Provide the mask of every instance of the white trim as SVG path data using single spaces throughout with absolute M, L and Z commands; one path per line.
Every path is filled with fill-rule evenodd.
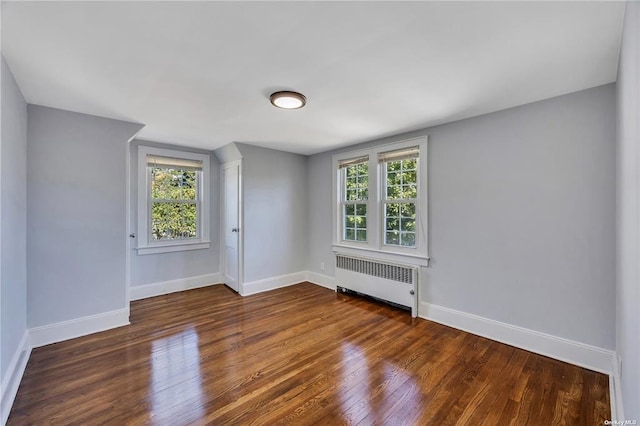
M 130 235 L 133 235 L 133 228 L 132 224 L 133 216 L 131 213 L 131 186 L 132 182 L 131 171 L 131 142 L 132 138 L 127 142 L 125 159 L 126 163 L 126 168 L 125 179 L 126 183 L 125 194 L 126 198 L 125 205 L 126 228 L 125 233 L 125 248 L 126 252 L 125 263 L 125 307 L 130 306 L 130 293 L 131 271 L 131 260 L 133 244 Z
M 142 128 L 131 136 L 127 142 L 125 159 L 126 163 L 126 172 L 125 176 L 126 184 L 126 200 L 125 207 L 126 227 L 125 247 L 126 251 L 125 266 L 125 308 L 130 306 L 131 259 L 132 258 L 134 245 L 131 236 L 133 234 L 135 238 L 134 230 L 136 225 L 133 222 L 135 218 L 131 213 L 132 204 L 131 197 L 131 186 L 133 182 L 131 171 L 131 156 L 132 142 L 142 129 Z
M 301 271 L 295 273 L 273 277 L 244 283 L 242 289 L 241 295 L 244 296 L 255 294 L 289 286 L 307 281 L 307 271 Z
M 621 394 L 620 369 L 620 358 L 612 351 L 558 337 L 421 301 L 419 317 L 536 353 L 583 367 L 609 375 L 611 414 L 611 420 L 623 420 L 624 416 Z M 6 422 L 29 358 L 32 348 L 94 333 L 129 324 L 129 309 L 124 309 L 33 328 L 26 331 L 12 359 L 2 383 L 2 410 L 1 425 Z M 295 273 L 244 283 L 249 290 L 244 296 L 281 288 L 306 281 L 335 291 L 335 278 L 310 271 L 303 271 Z M 202 282 L 214 280 L 222 275 L 218 273 L 151 284 L 131 288 L 132 300 L 211 285 Z
M 244 221 L 243 198 L 243 163 L 241 159 L 224 163 L 220 165 L 220 174 L 219 178 L 220 186 L 220 197 L 224 194 L 225 189 L 224 187 L 225 183 L 224 174 L 225 170 L 232 167 L 237 167 L 238 179 L 238 215 L 237 220 L 239 232 L 238 233 L 238 262 L 237 281 L 239 294 L 244 294 L 243 290 L 244 276 Z M 222 272 L 223 280 L 226 276 L 226 263 L 225 228 L 224 230 L 226 213 L 223 200 L 220 198 L 219 202 L 220 209 L 219 234 L 219 258 L 220 268 Z
M 617 421 L 625 420 L 622 397 L 621 378 L 620 374 L 621 370 L 620 357 L 615 353 L 612 362 L 612 372 L 609 376 L 609 384 L 611 412 L 611 420 L 619 420 Z
M 387 251 L 383 251 L 369 248 L 358 248 L 335 244 L 337 245 L 333 245 L 333 252 L 337 254 L 363 257 L 376 260 L 397 263 L 414 266 L 429 266 L 429 258 L 425 256 Z
M 210 246 L 210 241 L 201 241 L 196 242 L 187 242 L 173 243 L 165 245 L 159 246 L 139 247 L 136 249 L 138 255 L 146 255 L 164 253 L 182 251 L 196 250 L 203 249 L 208 249 Z
M 1 384 L 1 409 L 0 424 L 4 425 L 9 417 L 10 411 L 14 401 L 28 361 L 31 353 L 31 348 L 29 345 L 29 331 L 25 330 L 22 338 L 11 360 Z
M 138 254 L 153 254 L 179 251 L 209 247 L 210 233 L 210 200 L 211 196 L 210 181 L 210 165 L 211 159 L 210 155 L 185 151 L 152 147 L 138 144 L 137 173 L 137 246 Z M 174 241 L 150 241 L 150 231 L 149 218 L 150 214 L 149 173 L 146 159 L 148 155 L 155 155 L 192 160 L 202 161 L 201 177 L 198 181 L 199 200 L 198 204 L 198 238 Z M 198 247 L 190 246 L 195 243 L 206 244 L 206 246 Z
M 620 370 L 620 359 L 615 352 L 519 327 L 478 316 L 442 307 L 424 302 L 420 302 L 420 308 L 419 317 L 459 329 L 516 347 L 607 374 L 609 375 L 609 382 L 611 413 L 611 420 L 624 420 Z M 307 270 L 307 281 L 313 284 L 336 291 L 335 278 Z M 610 359 L 610 367 L 607 367 L 607 359 Z
M 129 325 L 129 308 L 125 308 L 79 318 L 42 326 L 36 327 L 29 329 L 31 347 L 34 348 L 75 338 L 123 326 Z
M 419 317 L 449 326 L 500 342 L 582 367 L 606 374 L 612 374 L 612 360 L 615 354 L 612 350 L 605 349 L 536 331 L 436 305 L 421 301 L 419 308 Z
M 394 255 L 426 259 L 428 262 L 416 264 L 422 266 L 428 266 L 429 251 L 428 246 L 428 182 L 428 135 L 416 137 L 374 146 L 368 148 L 334 154 L 332 158 L 332 186 L 333 190 L 332 199 L 332 242 L 334 247 L 357 250 L 364 250 Z M 385 177 L 381 171 L 378 161 L 378 154 L 386 151 L 411 147 L 416 145 L 420 147 L 420 158 L 418 162 L 418 191 L 416 226 L 416 247 L 406 248 L 383 244 L 384 223 L 384 216 L 382 211 L 384 198 L 383 193 Z M 367 206 L 367 242 L 348 241 L 342 240 L 342 212 L 340 207 L 342 203 L 342 175 L 338 165 L 340 160 L 358 157 L 367 155 L 369 158 L 369 198 L 366 202 Z
M 316 285 L 330 289 L 336 291 L 336 285 L 335 278 L 327 275 L 316 273 L 311 271 L 307 271 L 307 276 L 306 281 Z
M 138 300 L 172 293 L 187 290 L 218 284 L 222 283 L 222 274 L 217 273 L 203 275 L 183 278 L 131 287 L 131 300 Z

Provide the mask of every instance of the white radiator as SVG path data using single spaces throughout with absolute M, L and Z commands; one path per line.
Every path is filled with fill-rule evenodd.
M 350 290 L 410 308 L 412 317 L 417 317 L 418 297 L 418 267 L 399 265 L 383 262 L 377 260 L 340 255 L 336 255 L 336 268 L 335 277 L 338 290 L 343 289 Z

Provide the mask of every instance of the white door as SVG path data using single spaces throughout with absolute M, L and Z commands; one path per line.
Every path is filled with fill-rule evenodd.
M 222 178 L 223 194 L 223 224 L 224 250 L 224 263 L 225 283 L 231 288 L 239 293 L 240 271 L 240 235 L 239 206 L 239 162 L 234 162 L 223 165 L 222 170 L 223 174 Z

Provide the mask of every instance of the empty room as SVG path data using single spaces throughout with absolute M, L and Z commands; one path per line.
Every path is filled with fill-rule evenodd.
M 161 425 L 335 425 L 620 425 L 640 422 L 640 25 L 639 1 L 443 1 L 1 1 L 0 6 L 0 425 L 58 424 Z

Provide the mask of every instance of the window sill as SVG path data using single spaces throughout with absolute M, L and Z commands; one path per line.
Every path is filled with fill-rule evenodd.
M 396 252 L 392 252 L 387 250 L 383 250 L 361 247 L 356 247 L 337 244 L 333 244 L 333 249 L 334 253 L 342 255 L 347 255 L 364 257 L 377 260 L 414 266 L 429 266 L 429 257 L 423 254 L 416 254 Z
M 185 242 L 161 245 L 143 246 L 136 248 L 138 255 L 147 255 L 164 253 L 195 250 L 206 249 L 210 247 L 210 241 L 199 241 L 197 242 Z

